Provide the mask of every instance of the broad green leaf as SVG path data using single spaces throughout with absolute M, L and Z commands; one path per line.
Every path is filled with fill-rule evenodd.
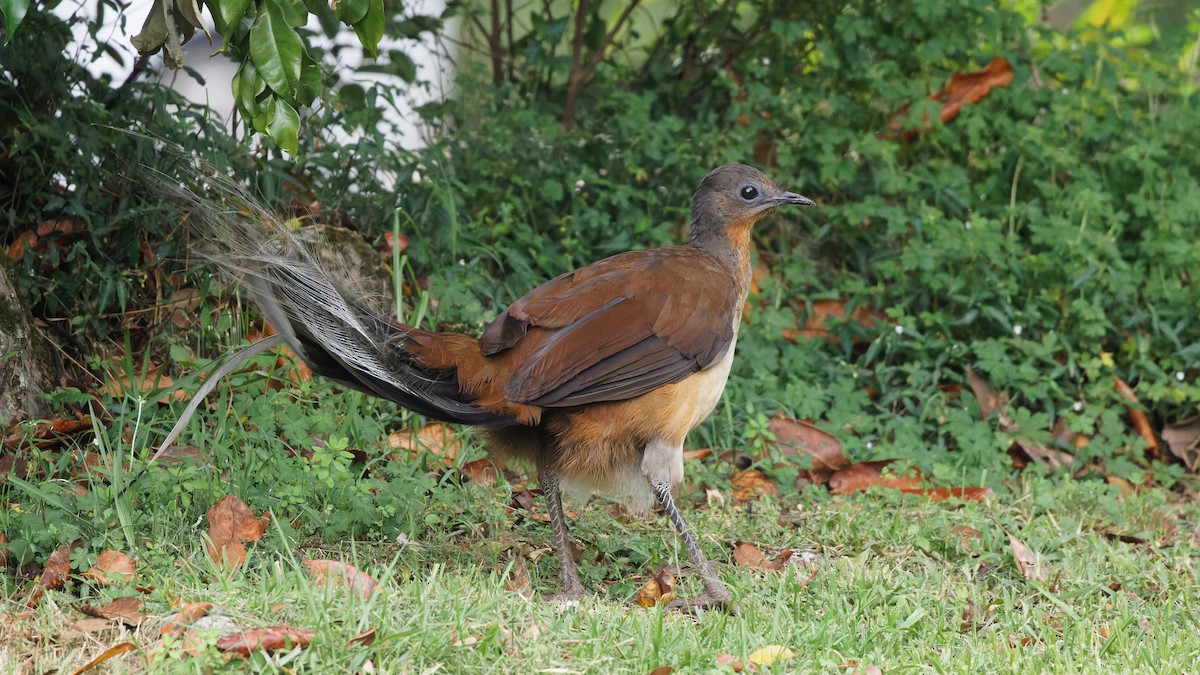
M 259 132 L 267 132 L 269 126 L 274 119 L 279 100 L 273 96 L 269 96 L 259 104 L 259 113 L 249 118 L 254 129 Z
M 265 89 L 266 83 L 260 75 L 252 60 L 247 57 L 234 79 L 233 91 L 236 101 L 244 116 L 248 119 L 261 114 L 257 98 Z
M 326 0 L 303 0 L 305 6 L 310 14 L 316 16 L 326 37 L 332 38 L 336 35 L 340 28 L 338 19 L 334 14 Z
M 378 57 L 378 45 L 383 35 L 385 26 L 385 16 L 383 6 L 383 0 L 369 0 L 369 9 L 361 21 L 354 23 L 354 29 L 362 45 L 373 59 Z
M 16 30 L 23 20 L 27 13 L 30 2 L 29 0 L 0 0 L 0 13 L 3 13 L 5 20 L 5 39 L 4 44 L 8 44 L 11 40 Z
M 417 70 L 416 65 L 409 56 L 405 52 L 398 50 L 389 50 L 388 55 L 391 65 L 392 73 L 401 78 L 404 82 L 411 83 L 416 80 Z
M 266 0 L 262 9 L 251 30 L 250 37 L 250 55 L 261 76 L 272 90 L 289 100 L 294 97 L 300 81 L 302 60 L 305 50 L 300 37 L 284 18 L 282 10 L 276 0 Z
M 294 156 L 298 151 L 298 134 L 300 119 L 295 109 L 285 101 L 279 100 L 276 105 L 274 117 L 269 124 L 268 129 L 269 134 L 281 148 Z
M 323 93 L 323 85 L 322 72 L 318 63 L 305 52 L 302 62 L 301 78 L 295 99 L 299 105 L 308 106 Z
M 241 19 L 246 13 L 251 0 L 212 0 L 217 3 L 218 11 L 213 14 L 219 18 L 221 25 L 219 29 L 223 37 L 228 40 L 232 33 L 232 31 L 238 24 Z
M 334 16 L 348 25 L 354 25 L 361 21 L 366 15 L 371 5 L 371 0 L 335 0 L 333 7 Z
M 308 20 L 309 12 L 304 3 L 300 0 L 277 0 L 279 6 L 282 11 L 282 14 L 288 25 L 295 27 L 304 26 Z

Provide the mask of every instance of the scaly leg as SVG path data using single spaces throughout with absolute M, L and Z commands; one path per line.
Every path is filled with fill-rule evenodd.
M 703 553 L 694 531 L 685 520 L 672 495 L 670 485 L 666 483 L 652 483 L 652 488 L 656 497 L 680 535 L 692 563 L 698 570 L 705 590 L 704 594 L 695 598 L 674 600 L 668 606 L 686 611 L 702 608 L 718 607 L 732 614 L 736 614 L 738 610 L 729 591 L 716 575 L 710 563 Z
M 544 598 L 549 601 L 576 601 L 588 595 L 579 578 L 571 546 L 569 530 L 564 513 L 559 486 L 559 476 L 552 470 L 544 468 L 541 471 L 541 485 L 547 502 L 553 534 L 553 544 L 557 559 L 560 565 L 563 591 Z

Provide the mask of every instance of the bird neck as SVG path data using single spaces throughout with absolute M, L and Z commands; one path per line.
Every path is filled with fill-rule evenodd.
M 707 226 L 703 223 L 693 223 L 689 240 L 689 244 L 705 252 L 715 259 L 730 273 L 738 287 L 739 295 L 743 297 L 748 293 L 751 280 L 750 249 L 750 230 L 757 218 L 747 218 L 730 222 L 725 225 Z

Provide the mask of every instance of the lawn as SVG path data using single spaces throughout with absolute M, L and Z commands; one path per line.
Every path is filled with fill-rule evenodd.
M 130 650 L 99 665 L 95 672 L 501 672 L 651 672 L 666 665 L 676 672 L 880 672 L 1054 672 L 1187 671 L 1200 651 L 1196 507 L 1164 490 L 1133 491 L 1099 481 L 1016 473 L 982 501 L 936 500 L 880 488 L 835 497 L 817 486 L 733 503 L 730 463 L 716 454 L 688 463 L 687 512 L 740 604 L 736 617 L 713 611 L 692 615 L 635 604 L 641 587 L 665 565 L 686 557 L 665 518 L 628 518 L 613 504 L 595 499 L 572 520 L 585 583 L 597 595 L 574 607 L 542 601 L 559 584 L 540 497 L 530 505 L 519 473 L 489 485 L 424 454 L 390 483 L 397 489 L 423 490 L 408 516 L 418 536 L 313 536 L 309 524 L 323 519 L 336 530 L 337 505 L 316 481 L 309 500 L 280 499 L 287 486 L 245 489 L 250 504 L 275 503 L 262 539 L 248 545 L 246 563 L 231 572 L 213 562 L 203 543 L 204 511 L 220 492 L 238 493 L 239 470 L 226 463 L 219 487 L 198 488 L 188 500 L 146 501 L 133 522 L 137 579 L 108 585 L 79 577 L 95 559 L 74 560 L 72 580 L 25 608 L 32 583 L 6 579 L 0 650 L 3 672 L 72 672 L 116 644 Z M 311 645 L 238 659 L 217 647 L 219 637 L 264 625 L 313 630 Z M 323 559 L 348 562 L 379 583 L 370 594 L 312 575 L 304 561 Z M 208 615 L 164 638 L 163 628 L 182 603 L 212 603 Z M 120 596 L 136 596 L 143 604 L 127 621 L 91 617 Z M 1024 568 L 1017 565 L 1009 533 L 1030 550 Z M 677 590 L 686 595 L 699 589 L 685 568 Z M 479 453 L 469 438 L 456 467 Z M 758 569 L 743 554 L 748 549 L 766 555 Z M 113 541 L 124 541 L 118 516 L 111 524 Z M 103 492 L 105 482 L 91 478 L 90 489 Z M 246 446 L 247 459 L 265 450 Z M 129 481 L 134 494 L 146 477 Z M 175 466 L 166 474 L 193 475 Z M 734 555 L 739 542 L 754 546 Z M 333 479 L 332 491 L 348 487 Z

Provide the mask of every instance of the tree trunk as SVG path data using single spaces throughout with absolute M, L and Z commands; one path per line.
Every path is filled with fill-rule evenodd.
M 19 297 L 11 281 L 7 265 L 0 261 L 0 428 L 18 416 L 31 417 L 40 415 L 44 410 L 44 405 L 39 395 L 50 388 L 52 382 L 50 362 L 52 354 L 47 342 L 34 327 L 31 316 Z

